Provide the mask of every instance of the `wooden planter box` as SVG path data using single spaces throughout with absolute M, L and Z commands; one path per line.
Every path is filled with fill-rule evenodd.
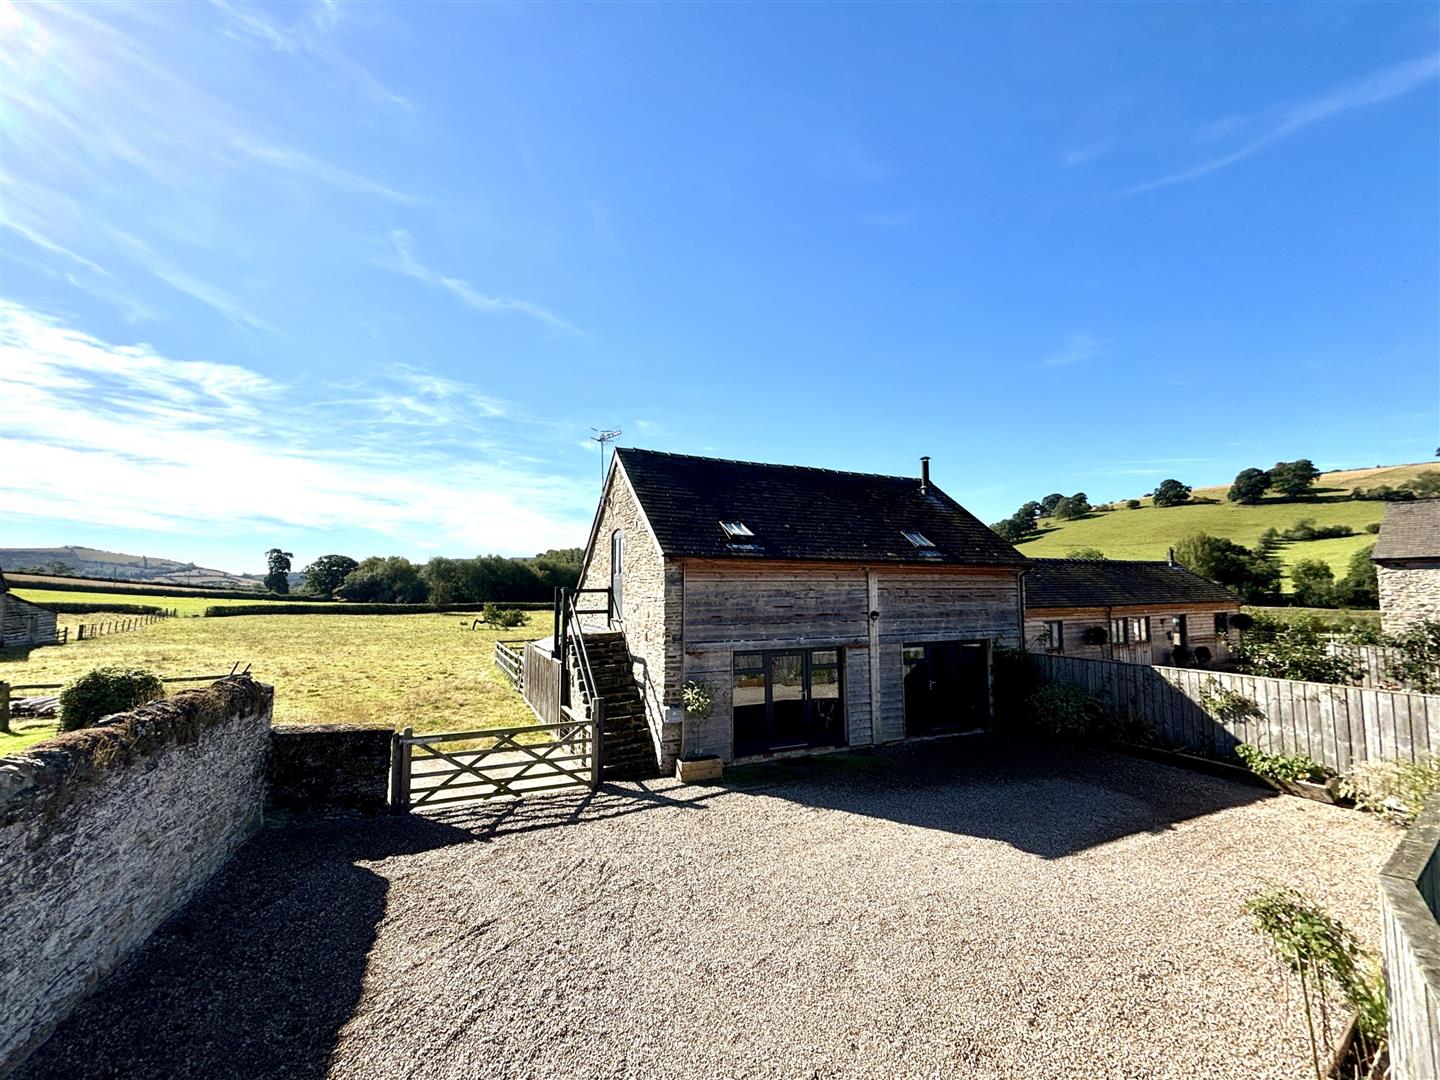
M 675 778 L 684 783 L 701 783 L 720 779 L 723 772 L 723 763 L 719 757 L 708 757 L 704 758 L 677 761 Z
M 1275 789 L 1284 793 L 1332 805 L 1337 804 L 1340 800 L 1338 777 L 1332 777 L 1321 783 L 1316 783 L 1305 781 L 1273 780 L 1265 778 Z

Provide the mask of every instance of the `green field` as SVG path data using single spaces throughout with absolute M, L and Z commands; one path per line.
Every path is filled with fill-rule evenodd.
M 393 729 L 410 726 L 421 732 L 533 723 L 533 714 L 492 663 L 496 638 L 537 638 L 549 632 L 550 614 L 530 612 L 526 626 L 510 630 L 470 629 L 474 614 L 351 616 L 298 615 L 278 617 L 255 616 L 161 621 L 138 630 L 62 646 L 0 651 L 0 679 L 15 685 L 61 683 L 101 665 L 143 666 L 165 677 L 227 672 L 236 661 L 250 664 L 253 676 L 276 687 L 275 723 L 358 723 Z M 13 753 L 53 730 L 19 721 L 21 736 L 0 738 L 0 754 Z
M 1318 559 L 1330 565 L 1337 578 L 1344 576 L 1353 553 L 1377 540 L 1364 527 L 1381 522 L 1386 504 L 1378 501 L 1357 501 L 1347 497 L 1354 488 L 1399 484 L 1422 472 L 1440 468 L 1440 464 L 1422 463 L 1322 473 L 1313 498 L 1299 501 L 1270 498 L 1256 505 L 1233 504 L 1224 499 L 1229 485 L 1195 488 L 1194 498 L 1204 501 L 1176 507 L 1158 508 L 1146 497 L 1139 509 L 1124 509 L 1124 499 L 1111 504 L 1117 509 L 1096 512 L 1080 520 L 1064 522 L 1041 518 L 1039 537 L 1018 545 L 1020 552 L 1032 557 L 1064 557 L 1079 548 L 1096 548 L 1112 559 L 1156 560 L 1165 558 L 1169 549 L 1188 534 L 1199 532 L 1225 538 L 1253 548 L 1269 527 L 1282 532 L 1300 520 L 1310 518 L 1320 525 L 1350 525 L 1356 535 L 1326 540 L 1284 543 L 1277 554 L 1287 569 L 1300 560 Z
M 315 599 L 298 597 L 292 601 L 267 601 L 262 595 L 249 599 L 207 597 L 203 595 L 189 596 L 157 596 L 138 590 L 110 593 L 21 588 L 12 589 L 15 595 L 37 604 L 60 603 L 93 605 L 93 611 L 104 612 L 108 605 L 148 605 L 176 611 L 181 616 L 202 616 L 206 607 L 262 603 L 288 604 L 293 603 L 314 603 Z

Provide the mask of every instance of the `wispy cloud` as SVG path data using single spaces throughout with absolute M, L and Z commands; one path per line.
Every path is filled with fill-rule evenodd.
M 211 4 L 221 13 L 225 34 L 237 40 L 255 40 L 281 53 L 310 56 L 368 99 L 411 110 L 414 106 L 407 98 L 389 89 L 366 68 L 339 48 L 334 39 L 334 33 L 343 21 L 343 8 L 338 0 L 324 0 L 304 6 L 296 5 L 302 16 L 292 23 L 282 23 L 250 5 L 218 0 L 211 0 Z
M 341 189 L 384 198 L 397 203 L 410 204 L 418 202 L 415 197 L 324 161 L 295 148 L 274 145 L 250 136 L 238 135 L 231 139 L 231 146 L 252 160 L 278 169 L 303 175 Z
M 407 276 L 432 286 L 446 290 L 474 309 L 490 313 L 520 313 L 535 319 L 564 334 L 583 336 L 581 330 L 542 306 L 526 300 L 483 293 L 463 279 L 445 276 L 424 265 L 415 254 L 413 239 L 407 231 L 398 229 L 391 232 L 391 240 L 398 259 L 397 269 Z
M 1125 197 L 1196 180 L 1244 160 L 1272 145 L 1323 121 L 1353 110 L 1382 103 L 1408 94 L 1440 76 L 1440 53 L 1390 65 L 1362 78 L 1345 82 L 1325 94 L 1286 107 L 1266 131 L 1230 152 L 1185 169 L 1117 192 L 1115 197 Z
M 274 327 L 251 311 L 240 301 L 222 288 L 198 278 L 191 273 L 176 266 L 168 259 L 156 253 L 148 244 L 131 234 L 119 229 L 107 228 L 106 232 L 115 242 L 126 250 L 132 259 L 170 287 L 206 305 L 236 325 L 256 330 L 274 331 Z
M 1068 334 L 1060 348 L 1043 359 L 1044 366 L 1059 366 L 1079 363 L 1090 359 L 1100 354 L 1105 349 L 1105 342 L 1084 331 L 1075 331 Z
M 1060 165 L 1065 168 L 1071 168 L 1092 162 L 1100 158 L 1112 148 L 1116 139 L 1112 136 L 1086 144 L 1072 147 L 1068 149 L 1061 155 Z
M 105 276 L 110 276 L 109 272 L 94 262 L 70 250 L 26 225 L 8 218 L 0 217 L 0 227 L 8 229 L 28 240 L 31 244 L 69 260 L 95 273 Z
M 0 439 L 0 497 L 8 515 L 201 536 L 223 521 L 228 532 L 273 536 L 277 531 L 362 529 L 378 550 L 527 553 L 579 542 L 593 502 L 593 480 L 544 473 L 516 444 L 558 444 L 552 432 L 532 436 L 495 412 L 501 408 L 477 388 L 406 365 L 355 383 L 354 394 L 328 402 L 239 365 L 172 358 L 144 343 L 118 344 L 77 330 L 49 314 L 0 300 L 0 369 L 5 370 L 8 418 Z M 237 499 L 237 489 L 262 495 Z

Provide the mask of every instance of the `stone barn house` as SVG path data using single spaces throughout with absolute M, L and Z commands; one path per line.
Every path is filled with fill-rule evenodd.
M 0 647 L 23 647 L 56 643 L 57 635 L 57 625 L 55 612 L 14 595 L 0 572 Z
M 1185 646 L 1191 658 L 1220 660 L 1228 657 L 1232 636 L 1231 618 L 1241 610 L 1241 600 L 1223 587 L 1171 561 L 1035 559 L 1024 579 L 1026 647 L 1033 651 L 1144 664 L 1172 664 L 1176 646 Z
M 991 650 L 1021 644 L 1020 576 L 1028 561 L 930 481 L 927 458 L 918 477 L 897 477 L 619 449 L 613 458 L 584 557 L 579 596 L 591 599 L 591 614 L 581 620 L 591 656 L 621 656 L 633 677 L 615 693 L 605 690 L 609 755 L 611 716 L 641 717 L 656 764 L 670 772 L 676 760 L 715 757 L 731 762 L 979 728 L 991 720 Z M 712 700 L 687 712 L 681 692 L 694 683 Z
M 1372 557 L 1377 569 L 1378 589 L 1383 628 L 1388 634 L 1402 631 L 1423 621 L 1440 619 L 1440 499 L 1392 503 L 1387 506 Z

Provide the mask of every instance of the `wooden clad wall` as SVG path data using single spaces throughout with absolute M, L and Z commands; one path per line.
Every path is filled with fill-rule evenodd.
M 1172 744 L 1208 753 L 1224 754 L 1240 743 L 1250 743 L 1272 752 L 1304 755 L 1341 773 L 1354 761 L 1373 759 L 1415 760 L 1440 750 L 1440 695 L 1345 686 L 1041 654 L 1029 654 L 1042 679 L 1075 683 L 1098 694 L 1115 717 L 1138 717 L 1150 722 L 1159 736 Z M 1254 703 L 1260 715 L 1233 719 L 1214 717 L 1203 702 L 1216 688 L 1237 692 Z
M 523 660 L 523 696 L 543 723 L 559 723 L 561 719 L 559 708 L 559 695 L 561 668 L 559 660 L 552 659 L 548 648 L 538 648 L 534 642 L 526 644 Z

